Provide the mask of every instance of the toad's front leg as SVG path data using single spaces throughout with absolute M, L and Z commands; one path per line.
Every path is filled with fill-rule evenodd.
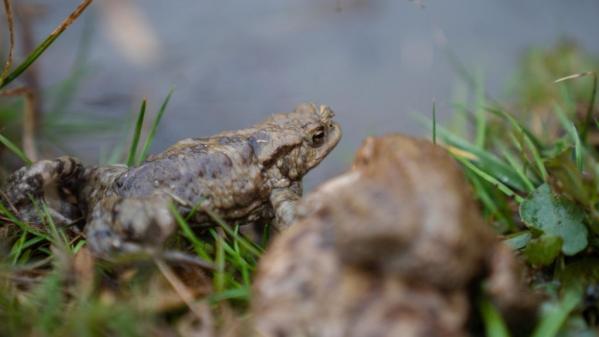
M 299 200 L 301 199 L 302 191 L 302 187 L 300 183 L 295 183 L 286 188 L 276 188 L 272 190 L 270 197 L 270 201 L 275 213 L 275 227 L 279 230 L 283 230 L 289 227 L 296 219 L 298 213 L 297 209 Z
M 175 221 L 169 209 L 170 197 L 162 195 L 153 195 L 149 197 L 140 198 L 108 197 L 102 200 L 93 207 L 92 211 L 88 216 L 88 223 L 86 227 L 86 235 L 89 247 L 96 254 L 102 256 L 109 256 L 113 253 L 135 251 L 146 248 L 150 249 L 159 248 L 175 229 Z

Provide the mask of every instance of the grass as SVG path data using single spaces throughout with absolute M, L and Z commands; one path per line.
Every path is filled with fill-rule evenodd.
M 511 111 L 492 100 L 486 100 L 479 94 L 474 107 L 460 110 L 466 115 L 457 117 L 473 122 L 461 129 L 447 130 L 432 120 L 433 139 L 447 147 L 463 167 L 488 220 L 505 238 L 507 243 L 521 254 L 529 264 L 534 287 L 544 290 L 548 296 L 543 313 L 533 336 L 550 336 L 570 335 L 566 330 L 571 322 L 584 322 L 583 311 L 597 304 L 584 299 L 584 289 L 595 285 L 599 279 L 580 268 L 569 267 L 584 264 L 586 270 L 597 270 L 599 264 L 592 259 L 599 247 L 599 212 L 599 145 L 596 141 L 599 130 L 596 120 L 598 113 L 594 104 L 597 93 L 596 76 L 594 72 L 577 73 L 564 77 L 563 69 L 551 68 L 555 76 L 541 85 L 535 77 L 529 85 L 535 88 L 534 97 L 519 97 L 527 105 L 512 105 Z M 481 303 L 481 313 L 486 325 L 488 336 L 509 336 L 497 314 L 488 302 Z M 564 58 L 580 59 L 573 56 L 571 46 L 564 52 L 560 44 L 553 53 L 568 53 Z M 592 332 L 593 325 L 583 327 L 583 331 Z M 519 94 L 524 96 L 531 91 L 524 90 Z M 537 100 L 541 96 L 550 101 Z M 519 87 L 528 87 L 525 81 Z M 477 93 L 485 92 L 478 87 Z M 551 59 L 560 59 L 553 54 Z M 518 78 L 529 78 L 523 74 Z
M 47 36 L 45 40 L 38 45 L 16 68 L 0 78 L 0 91 L 17 78 L 35 62 L 52 44 L 85 10 L 92 2 L 92 0 L 85 0 L 79 4 L 79 5 L 56 29 Z M 4 0 L 5 5 L 9 8 L 10 0 Z M 9 26 L 9 30 L 13 31 L 12 22 Z M 11 63 L 7 61 L 9 65 Z M 10 61 L 10 54 L 9 59 Z
M 132 166 L 136 164 L 137 160 L 136 161 L 137 148 L 140 138 L 146 110 L 147 100 L 144 98 L 141 104 L 140 110 L 138 116 L 130 148 L 128 158 L 126 162 L 127 166 Z
M 455 103 L 458 119 L 471 123 L 452 123 L 463 128 L 446 128 L 438 123 L 436 102 L 432 111 L 432 141 L 446 147 L 461 164 L 487 219 L 510 246 L 528 262 L 535 287 L 546 294 L 544 309 L 533 336 L 549 337 L 567 335 L 574 330 L 586 333 L 595 329 L 582 315 L 590 304 L 583 297 L 585 289 L 599 282 L 599 259 L 595 258 L 599 245 L 599 144 L 592 142 L 599 133 L 595 105 L 597 78 L 594 72 L 578 72 L 590 59 L 581 56 L 569 45 L 558 45 L 555 51 L 529 53 L 517 76 L 516 104 L 500 104 L 486 93 L 480 77 L 466 76 L 475 93 L 473 107 L 462 101 Z M 60 227 L 54 224 L 45 204 L 38 207 L 43 226 L 33 226 L 19 219 L 9 205 L 0 204 L 0 336 L 141 336 L 171 333 L 195 320 L 207 325 L 214 324 L 221 332 L 243 320 L 251 299 L 252 278 L 263 249 L 243 236 L 239 227 L 228 223 L 208 209 L 201 209 L 210 215 L 217 226 L 202 233 L 192 230 L 191 217 L 181 215 L 174 206 L 170 208 L 180 229 L 168 243 L 168 249 L 180 251 L 208 262 L 213 268 L 208 269 L 181 262 L 174 264 L 153 256 L 126 256 L 109 260 L 100 260 L 92 258 L 77 226 Z M 163 101 L 143 141 L 142 134 L 148 102 L 142 101 L 130 142 L 126 165 L 137 165 L 145 160 L 172 95 L 172 89 Z M 491 302 L 482 297 L 478 306 L 488 337 L 504 337 L 512 335 Z M 0 80 L 0 88 L 12 82 L 44 52 L 67 26 L 61 26 L 15 69 Z M 0 135 L 0 143 L 27 164 L 31 163 L 21 148 L 7 137 Z M 61 91 L 57 101 L 66 103 L 65 92 Z M 92 1 L 83 1 L 76 16 Z M 597 69 L 594 62 L 589 69 Z M 72 82 L 64 88 L 72 88 Z

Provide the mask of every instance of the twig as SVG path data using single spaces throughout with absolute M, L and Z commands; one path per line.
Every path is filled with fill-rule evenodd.
M 8 29 L 9 35 L 9 47 L 6 61 L 2 71 L 0 74 L 0 79 L 3 79 L 9 72 L 12 65 L 12 61 L 14 50 L 14 23 L 13 18 L 12 5 L 10 0 L 4 0 L 4 6 Z
M 22 96 L 26 94 L 30 89 L 29 89 L 25 87 L 18 87 L 16 88 L 8 89 L 0 91 L 0 95 L 3 96 Z
M 29 91 L 24 95 L 25 101 L 23 123 L 23 129 L 22 142 L 23 150 L 28 157 L 33 161 L 37 161 L 39 157 L 35 139 L 36 135 L 37 123 L 36 112 L 35 108 L 36 104 L 36 98 L 33 91 Z
M 206 312 L 206 310 L 200 310 L 196 303 L 194 303 L 194 298 L 192 294 L 179 278 L 175 274 L 171 269 L 163 260 L 158 258 L 154 258 L 154 261 L 160 271 L 167 280 L 171 285 L 177 294 L 186 304 L 193 313 L 205 324 L 209 326 L 212 324 L 212 320 Z
M 40 103 L 42 99 L 42 94 L 40 82 L 36 64 L 32 64 L 28 71 L 23 74 L 23 81 L 25 85 L 31 92 L 25 97 L 26 101 L 24 108 L 23 125 L 23 145 L 24 151 L 31 160 L 38 160 L 38 149 L 35 143 L 37 137 L 42 114 L 42 108 Z M 21 45 L 22 53 L 26 55 L 32 52 L 36 48 L 34 34 L 32 29 L 31 14 L 23 10 L 25 6 L 16 6 L 16 13 L 19 14 L 22 41 Z

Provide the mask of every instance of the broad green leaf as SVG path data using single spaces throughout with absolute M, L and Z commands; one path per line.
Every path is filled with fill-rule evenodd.
M 529 263 L 536 266 L 545 266 L 551 264 L 559 254 L 562 247 L 563 240 L 559 236 L 544 235 L 529 242 L 524 250 L 524 253 Z
M 516 250 L 524 248 L 532 238 L 532 234 L 528 231 L 523 231 L 515 234 L 511 235 L 504 240 L 503 242 L 506 244 L 514 250 Z
M 520 207 L 520 216 L 525 223 L 530 227 L 537 229 L 548 235 L 557 236 L 563 239 L 562 252 L 567 255 L 573 255 L 581 251 L 587 247 L 588 243 L 588 232 L 586 227 L 583 222 L 584 218 L 584 212 L 572 202 L 554 195 L 548 184 L 543 184 L 534 191 L 529 198 L 524 201 Z

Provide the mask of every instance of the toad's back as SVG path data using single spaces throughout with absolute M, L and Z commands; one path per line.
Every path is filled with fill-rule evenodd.
M 267 200 L 269 189 L 262 171 L 262 167 L 258 162 L 248 138 L 239 136 L 231 137 L 224 136 L 207 139 L 197 139 L 181 141 L 162 153 L 150 158 L 140 166 L 131 169 L 117 179 L 114 187 L 119 195 L 125 197 L 145 197 L 155 193 L 167 193 L 188 206 L 192 206 L 204 201 L 206 206 L 218 211 L 222 211 L 234 209 L 238 211 L 228 217 L 245 216 L 247 212 L 259 206 L 261 200 Z

